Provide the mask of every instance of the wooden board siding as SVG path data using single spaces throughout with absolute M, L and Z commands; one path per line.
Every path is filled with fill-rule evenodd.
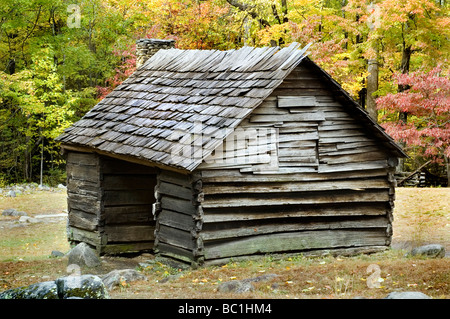
M 70 243 L 75 244 L 81 242 L 85 242 L 95 247 L 101 246 L 104 242 L 100 230 L 102 226 L 103 218 L 102 212 L 101 170 L 100 157 L 93 153 L 85 153 L 69 152 L 67 155 L 67 181 L 68 203 L 68 239 Z
M 206 265 L 219 261 L 226 262 L 229 258 L 270 253 L 285 253 L 334 250 L 373 251 L 384 249 L 390 245 L 392 230 L 391 226 L 395 183 L 392 177 L 395 161 L 391 159 L 355 115 L 347 111 L 345 106 L 338 101 L 320 78 L 304 67 L 297 67 L 275 91 L 247 118 L 243 120 L 238 128 L 275 128 L 278 134 L 276 146 L 269 149 L 268 155 L 276 155 L 277 163 L 269 169 L 258 163 L 231 165 L 200 164 L 204 200 L 202 204 L 202 229 L 200 235 Z
M 155 190 L 157 201 L 154 211 L 156 221 L 155 242 L 155 250 L 158 254 L 176 259 L 194 266 L 202 263 L 203 253 L 201 250 L 202 245 L 199 241 L 199 233 L 202 228 L 202 211 L 200 203 L 203 199 L 201 192 L 201 181 L 198 180 L 197 174 L 191 174 L 187 175 L 163 170 L 158 176 L 157 186 Z
M 69 241 L 74 244 L 83 241 L 95 247 L 100 254 L 111 254 L 152 249 L 154 244 L 154 235 L 155 223 L 152 213 L 152 206 L 155 201 L 154 191 L 157 169 L 97 155 L 93 153 L 85 153 L 69 152 L 67 156 L 67 169 L 69 220 Z

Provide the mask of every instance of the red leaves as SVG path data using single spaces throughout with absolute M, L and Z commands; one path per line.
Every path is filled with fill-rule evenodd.
M 450 80 L 448 74 L 438 66 L 429 72 L 418 71 L 407 74 L 395 74 L 394 78 L 398 85 L 406 86 L 410 88 L 400 93 L 393 94 L 391 93 L 377 99 L 377 109 L 385 111 L 384 120 L 391 119 L 383 124 L 387 133 L 391 135 L 395 140 L 404 142 L 411 147 L 419 147 L 423 148 L 423 156 L 435 156 L 444 155 L 450 158 Z M 398 123 L 396 115 L 399 111 L 408 113 L 408 123 Z M 394 115 L 395 120 L 391 121 Z

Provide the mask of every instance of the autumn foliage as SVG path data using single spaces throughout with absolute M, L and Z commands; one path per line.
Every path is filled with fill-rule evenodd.
M 395 94 L 391 93 L 377 99 L 377 104 L 379 109 L 385 111 L 384 119 L 387 120 L 383 125 L 391 136 L 398 141 L 405 143 L 408 148 L 419 148 L 425 157 L 431 157 L 436 160 L 442 160 L 443 156 L 450 157 L 450 81 L 449 74 L 440 67 L 437 67 L 428 72 L 418 71 L 407 74 L 396 74 L 394 78 L 398 85 L 409 88 L 404 91 Z M 407 122 L 397 121 L 395 115 L 401 112 L 407 113 Z

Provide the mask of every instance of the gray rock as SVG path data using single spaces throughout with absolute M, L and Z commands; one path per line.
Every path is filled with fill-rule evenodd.
M 220 292 L 227 293 L 231 292 L 238 293 L 242 293 L 246 292 L 253 291 L 254 289 L 253 283 L 256 282 L 267 281 L 277 277 L 279 276 L 275 274 L 266 274 L 264 275 L 253 278 L 250 278 L 238 281 L 238 280 L 231 281 L 222 283 L 218 286 L 218 291 Z
M 108 299 L 109 295 L 107 290 L 103 282 L 100 277 L 93 275 L 83 275 L 79 276 L 70 276 L 59 278 L 55 282 L 58 290 L 58 295 L 60 299 L 72 299 L 76 298 L 89 299 Z
M 16 197 L 16 192 L 14 190 L 10 190 L 7 194 L 8 197 Z
M 59 251 L 54 250 L 52 251 L 50 256 L 54 258 L 63 257 L 65 254 Z
M 39 219 L 30 217 L 28 216 L 22 216 L 19 218 L 19 222 L 22 223 L 37 223 L 42 222 Z
M 218 291 L 224 293 L 240 293 L 249 292 L 254 290 L 254 286 L 251 282 L 247 282 L 235 280 L 236 281 L 230 281 L 221 283 L 218 287 Z
M 445 247 L 439 244 L 429 244 L 431 245 L 426 245 L 418 247 L 412 249 L 411 254 L 413 256 L 422 256 L 432 258 L 443 258 L 445 255 Z
M 432 299 L 432 298 L 421 292 L 410 291 L 408 292 L 392 292 L 388 294 L 385 298 L 386 299 Z
M 110 272 L 102 277 L 102 280 L 105 286 L 110 290 L 117 286 L 119 286 L 122 281 L 129 282 L 140 280 L 146 280 L 146 277 L 138 272 L 138 271 L 131 269 L 123 269 L 121 270 L 115 270 Z
M 0 299 L 79 299 L 106 299 L 110 297 L 102 281 L 98 276 L 90 275 L 83 275 L 81 276 L 69 276 L 60 278 L 54 281 L 47 281 L 13 289 L 8 290 L 0 293 Z
M 75 264 L 79 266 L 96 267 L 101 265 L 101 261 L 94 250 L 87 245 L 87 244 L 82 242 L 73 248 L 67 253 L 68 259 L 68 264 Z
M 2 213 L 3 216 L 27 216 L 27 214 L 26 212 L 18 211 L 14 209 L 5 209 Z
M 28 286 L 11 289 L 0 293 L 0 299 L 58 299 L 58 293 L 56 284 L 53 280 L 34 284 Z

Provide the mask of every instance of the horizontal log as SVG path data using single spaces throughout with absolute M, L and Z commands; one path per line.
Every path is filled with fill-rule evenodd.
M 277 234 L 272 234 L 242 238 L 235 240 L 205 243 L 204 252 L 205 259 L 213 259 L 234 256 L 298 251 L 314 249 L 324 249 L 348 247 L 367 246 L 373 245 L 376 246 L 386 245 L 386 232 L 383 230 L 326 230 L 322 231 L 313 231 L 293 232 Z
M 163 209 L 158 216 L 158 223 L 161 225 L 165 225 L 173 228 L 177 228 L 186 231 L 190 231 L 196 227 L 196 223 L 193 216 L 183 214 Z
M 69 210 L 72 209 L 94 214 L 98 216 L 100 215 L 101 203 L 100 199 L 97 198 L 92 196 L 87 195 L 75 194 L 68 192 L 68 204 Z
M 189 250 L 193 250 L 196 246 L 195 241 L 192 237 L 191 233 L 183 230 L 177 229 L 163 225 L 161 225 L 157 233 L 158 243 L 162 242 L 167 244 Z
M 129 174 L 150 175 L 154 175 L 158 173 L 158 169 L 154 167 L 146 166 L 117 159 L 108 157 L 102 156 L 101 161 L 102 170 L 104 174 Z
M 306 183 L 296 182 L 274 183 L 259 183 L 255 185 L 251 184 L 242 184 L 236 187 L 236 185 L 206 184 L 203 187 L 203 191 L 205 195 L 214 194 L 231 194 L 254 193 L 275 193 L 308 191 L 321 191 L 344 190 L 384 189 L 388 189 L 391 185 L 386 178 L 375 178 L 377 179 L 366 180 L 346 181 L 348 180 L 328 181 L 310 181 Z
M 185 263 L 191 264 L 195 259 L 196 257 L 193 252 L 193 250 L 185 249 L 164 243 L 165 242 L 159 242 L 157 247 L 159 255 L 169 257 L 173 260 L 174 259 L 179 260 Z
M 319 164 L 319 173 L 342 172 L 347 171 L 368 170 L 377 169 L 388 168 L 387 160 L 380 160 L 378 161 L 371 161 L 355 163 L 342 163 L 333 165 L 329 164 Z
M 99 164 L 99 157 L 93 153 L 86 153 L 70 152 L 69 150 L 67 157 L 67 163 L 83 166 L 98 166 Z
M 362 147 L 351 149 L 352 148 L 347 149 L 343 149 L 339 150 L 335 147 L 328 147 L 330 148 L 323 147 L 319 148 L 319 154 L 323 156 L 327 156 L 327 155 L 331 156 L 340 155 L 345 155 L 363 153 L 376 151 L 381 152 L 379 147 L 373 146 L 365 146 L 367 147 Z
M 192 201 L 168 196 L 167 195 L 161 197 L 161 208 L 164 209 L 177 212 L 184 214 L 191 215 L 195 215 L 197 214 L 197 210 L 195 206 L 193 205 Z
M 156 175 L 118 175 L 104 174 L 102 184 L 104 190 L 132 190 L 145 189 L 149 190 L 153 192 L 154 188 L 156 184 Z
M 257 211 L 253 210 L 249 211 L 246 207 L 237 207 L 232 209 L 224 208 L 204 209 L 203 224 L 212 223 L 224 222 L 247 221 L 280 218 L 284 219 L 306 217 L 323 217 L 346 216 L 372 216 L 385 215 L 387 210 L 386 203 L 353 203 L 350 208 L 347 204 L 313 205 L 315 206 L 307 205 L 275 206 L 259 207 Z
M 384 152 L 376 151 L 359 153 L 347 154 L 328 154 L 330 155 L 319 154 L 320 161 L 329 164 L 336 164 L 355 163 L 359 163 L 367 161 L 373 161 L 386 159 L 386 155 Z
M 161 194 L 165 194 L 171 196 L 177 197 L 182 199 L 191 200 L 193 197 L 192 189 L 190 188 L 170 183 L 163 181 L 161 181 L 159 185 L 158 190 Z
M 185 187 L 191 187 L 190 176 L 171 171 L 163 170 L 158 176 L 159 180 Z
M 100 183 L 99 181 L 95 182 L 85 181 L 87 180 L 80 180 L 71 178 L 67 178 L 67 191 L 71 193 L 76 194 L 93 197 L 100 198 L 102 194 L 101 192 Z
M 324 173 L 318 174 L 319 173 L 282 175 L 276 173 L 272 174 L 262 175 L 244 174 L 236 170 L 201 170 L 203 183 L 232 182 L 240 183 L 249 182 L 253 182 L 257 183 L 262 182 L 279 182 L 302 181 L 313 181 L 343 179 L 354 179 L 381 176 L 386 176 L 387 172 L 386 168 L 380 169 L 370 169 L 359 171 L 349 171 Z
M 122 225 L 106 225 L 104 228 L 104 232 L 107 238 L 108 243 L 113 242 L 128 242 L 149 241 L 153 241 L 155 237 L 154 236 L 155 225 L 130 225 L 124 224 Z
M 155 202 L 154 193 L 152 190 L 142 190 L 131 190 L 127 191 L 123 190 L 119 191 L 109 190 L 105 190 L 103 198 L 104 204 L 105 207 L 110 206 L 141 205 L 152 204 Z
M 389 195 L 387 191 L 383 190 L 372 190 L 370 191 L 360 192 L 356 191 L 340 192 L 333 193 L 335 192 L 293 193 L 289 194 L 283 193 L 274 193 L 270 196 L 254 196 L 257 194 L 242 194 L 242 196 L 222 196 L 218 198 L 213 195 L 205 195 L 205 199 L 201 206 L 204 208 L 227 207 L 244 207 L 259 206 L 284 205 L 313 204 L 336 203 L 369 202 L 389 202 Z
M 390 248 L 388 245 L 383 245 L 381 246 L 367 246 L 344 248 L 322 249 L 314 249 L 300 252 L 302 256 L 310 256 L 315 257 L 332 255 L 333 256 L 353 256 L 363 254 L 371 254 L 384 251 Z M 245 261 L 246 262 L 250 260 L 259 260 L 264 257 L 261 255 L 253 255 L 251 256 L 236 256 L 217 259 L 208 260 L 204 261 L 203 265 L 204 267 L 215 266 L 222 266 L 228 263 L 233 262 Z M 299 252 L 294 252 L 290 253 L 270 253 L 271 258 L 276 259 L 284 260 L 288 257 L 297 257 L 299 254 Z
M 100 174 L 99 167 L 97 166 L 89 166 L 67 163 L 66 167 L 67 177 L 69 179 L 71 179 L 85 181 L 93 183 L 99 183 Z
M 297 222 L 275 222 L 268 224 L 257 225 L 257 224 L 241 223 L 240 227 L 227 227 L 227 223 L 222 223 L 219 225 L 224 225 L 219 229 L 215 229 L 209 230 L 205 228 L 200 235 L 206 245 L 207 241 L 214 240 L 252 236 L 256 236 L 266 234 L 312 230 L 320 230 L 357 229 L 380 228 L 387 228 L 389 223 L 386 217 L 382 216 L 376 216 L 364 219 L 342 220 L 325 220 L 321 219 L 313 221 L 304 221 L 296 219 Z
M 102 245 L 106 244 L 106 240 L 98 233 L 99 232 L 80 229 L 76 227 L 72 226 L 68 226 L 67 230 L 68 236 L 68 240 L 74 242 L 84 242 L 93 246 L 98 247 Z
M 97 229 L 99 225 L 99 220 L 97 216 L 97 215 L 86 213 L 82 211 L 74 210 L 76 209 L 71 208 L 68 215 L 68 225 L 70 226 L 74 226 L 78 228 L 90 231 L 93 231 Z
M 127 206 L 120 206 L 104 207 L 104 219 L 106 224 L 119 224 L 123 223 L 127 224 L 134 223 L 150 223 L 154 222 L 152 212 L 152 205 L 129 205 Z
M 106 246 L 102 246 L 101 249 L 101 253 L 104 254 L 112 255 L 124 253 L 137 252 L 149 251 L 153 250 L 154 246 L 154 240 L 147 242 L 135 242 L 137 243 L 131 242 L 123 243 L 107 244 Z

